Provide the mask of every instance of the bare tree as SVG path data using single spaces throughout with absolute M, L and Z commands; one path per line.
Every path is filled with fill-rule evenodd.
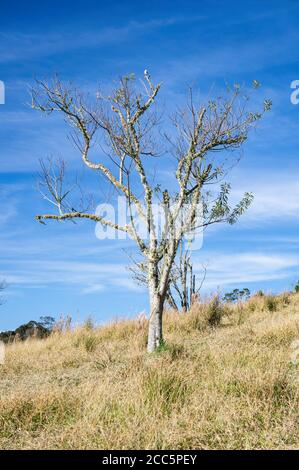
M 191 251 L 183 249 L 183 245 L 180 246 L 179 253 L 179 258 L 178 262 L 174 262 L 170 277 L 169 290 L 173 289 L 180 301 L 180 306 L 183 311 L 188 311 L 191 307 L 193 303 L 199 300 L 199 294 L 206 277 L 206 266 L 201 267 L 203 271 L 202 278 L 197 286 L 197 278 L 194 272 L 191 256 Z M 172 293 L 172 298 L 175 299 L 175 294 Z
M 202 277 L 198 283 L 198 276 L 194 273 L 193 264 L 191 258 L 191 253 L 189 249 L 184 249 L 182 242 L 181 244 L 177 256 L 172 266 L 169 278 L 169 282 L 165 300 L 172 309 L 177 310 L 180 308 L 184 311 L 188 311 L 194 302 L 199 301 L 199 294 L 206 277 L 206 266 L 202 265 Z M 144 261 L 138 262 L 132 259 L 133 263 L 128 268 L 137 284 L 148 287 L 148 269 L 147 265 Z
M 223 222 L 234 223 L 249 205 L 253 197 L 248 192 L 234 208 L 230 208 L 228 201 L 230 188 L 228 184 L 219 182 L 232 164 L 231 150 L 239 149 L 246 140 L 249 131 L 266 110 L 270 108 L 270 102 L 265 102 L 263 111 L 256 113 L 247 111 L 248 100 L 237 85 L 229 90 L 227 99 L 220 97 L 204 106 L 195 106 L 191 91 L 186 109 L 177 112 L 172 121 L 177 138 L 162 133 L 160 120 L 154 105 L 162 84 L 155 85 L 146 70 L 140 91 L 133 76 L 122 77 L 110 96 L 106 97 L 99 93 L 94 101 L 71 86 L 63 85 L 57 77 L 50 83 L 38 81 L 32 92 L 32 107 L 46 114 L 61 113 L 71 128 L 73 140 L 87 168 L 101 175 L 119 193 L 125 197 L 129 208 L 129 221 L 123 225 L 102 215 L 82 210 L 68 210 L 75 205 L 65 203 L 70 196 L 69 189 L 53 191 L 51 180 L 47 182 L 49 198 L 58 210 L 58 214 L 45 214 L 35 216 L 39 222 L 51 219 L 61 221 L 78 219 L 87 219 L 126 233 L 133 239 L 146 262 L 150 303 L 150 310 L 147 351 L 152 352 L 163 342 L 162 325 L 163 308 L 167 294 L 171 272 L 180 243 L 187 234 L 196 230 L 197 226 L 206 227 L 212 224 Z M 152 159 L 157 158 L 168 161 L 170 154 L 174 159 L 176 168 L 172 175 L 177 187 L 173 192 L 169 183 L 162 192 L 156 184 Z M 154 203 L 158 199 L 164 214 L 163 230 L 159 232 L 154 213 Z M 146 227 L 147 239 L 142 238 L 138 232 L 133 214 L 135 209 Z M 102 135 L 100 157 L 95 155 L 98 134 Z M 197 215 L 199 203 L 203 208 L 203 217 L 199 223 Z M 207 189 L 214 183 L 218 184 L 216 195 Z

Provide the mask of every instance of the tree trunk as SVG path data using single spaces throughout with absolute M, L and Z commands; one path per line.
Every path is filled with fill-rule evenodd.
M 148 338 L 147 351 L 150 353 L 154 352 L 163 342 L 162 319 L 164 302 L 159 293 L 156 292 L 152 294 L 150 292 L 150 314 L 148 334 Z

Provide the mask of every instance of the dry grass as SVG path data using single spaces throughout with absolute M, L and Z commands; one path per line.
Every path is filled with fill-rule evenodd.
M 30 340 L 25 343 L 17 343 L 7 347 L 6 362 L 0 368 L 0 448 L 5 449 L 85 449 L 89 448 L 106 449 L 194 449 L 299 448 L 299 399 L 298 388 L 299 368 L 290 362 L 291 342 L 299 337 L 299 295 L 284 294 L 278 297 L 259 296 L 234 306 L 220 304 L 214 299 L 202 306 L 194 307 L 189 314 L 167 313 L 165 320 L 165 336 L 167 344 L 151 357 L 145 353 L 146 333 L 146 321 L 125 321 L 94 330 L 90 325 L 72 331 L 54 334 L 45 340 Z

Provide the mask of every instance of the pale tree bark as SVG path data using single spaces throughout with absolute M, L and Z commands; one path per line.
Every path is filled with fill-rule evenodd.
M 150 275 L 149 288 L 150 314 L 149 319 L 148 342 L 147 348 L 148 352 L 152 352 L 158 347 L 162 344 L 163 339 L 162 322 L 163 309 L 165 300 L 161 295 L 158 289 L 158 285 L 156 284 L 154 274 L 152 278 Z
M 206 271 L 207 269 L 205 265 L 201 266 L 202 276 L 198 284 L 198 276 L 194 273 L 192 260 L 191 257 L 191 252 L 188 250 L 183 250 L 182 246 L 179 251 L 179 261 L 174 263 L 171 273 L 170 281 L 170 285 L 178 297 L 180 302 L 180 306 L 183 311 L 188 311 L 194 302 L 198 300 L 200 291 L 204 283 L 206 276 Z
M 172 266 L 168 282 L 168 287 L 165 298 L 165 301 L 171 309 L 176 310 L 188 311 L 191 307 L 193 303 L 199 301 L 199 295 L 206 277 L 207 266 L 203 265 L 201 267 L 201 277 L 197 274 L 194 273 L 190 250 L 191 244 L 188 242 L 188 248 L 184 248 L 182 242 L 177 254 L 177 258 Z M 128 266 L 128 269 L 136 283 L 141 286 L 148 286 L 148 267 L 143 261 L 139 262 L 132 257 L 131 258 L 132 264 Z M 158 276 L 158 280 L 160 277 L 160 267 L 159 265 Z
M 130 214 L 128 223 L 120 224 L 106 217 L 94 213 L 85 205 L 73 200 L 74 188 L 65 183 L 65 168 L 60 162 L 60 170 L 55 172 L 52 166 L 42 164 L 42 181 L 40 188 L 43 198 L 52 204 L 58 213 L 37 215 L 36 219 L 43 224 L 48 220 L 69 221 L 84 219 L 99 223 L 106 227 L 126 233 L 133 239 L 145 261 L 150 300 L 150 310 L 148 340 L 148 351 L 153 352 L 163 341 L 162 322 L 164 304 L 167 296 L 171 274 L 179 247 L 186 234 L 195 231 L 199 226 L 203 228 L 215 223 L 225 222 L 234 223 L 249 205 L 253 197 L 248 192 L 234 208 L 230 208 L 228 203 L 229 185 L 224 183 L 219 187 L 219 181 L 231 166 L 232 162 L 226 167 L 226 158 L 221 157 L 226 151 L 240 148 L 247 138 L 249 131 L 263 114 L 247 111 L 248 96 L 242 95 L 238 86 L 230 90 L 227 98 L 219 98 L 214 102 L 210 101 L 207 105 L 195 106 L 191 91 L 186 109 L 176 115 L 172 121 L 178 137 L 174 140 L 160 130 L 160 120 L 154 105 L 161 86 L 153 83 L 149 74 L 145 70 L 143 86 L 140 92 L 133 76 L 123 77 L 108 98 L 99 93 L 95 102 L 71 86 L 64 85 L 56 78 L 50 83 L 38 81 L 32 92 L 32 107 L 46 114 L 61 113 L 71 129 L 71 136 L 86 168 L 103 177 L 107 184 L 126 199 Z M 157 197 L 156 186 L 149 162 L 154 158 L 162 158 L 166 155 L 176 161 L 176 168 L 173 174 L 178 189 L 172 192 L 167 186 Z M 164 226 L 160 235 L 155 221 L 154 204 L 158 201 L 163 209 L 165 218 Z M 146 239 L 142 238 L 136 227 L 133 215 L 134 209 L 145 225 L 147 233 Z M 198 221 L 197 213 L 200 202 L 204 208 L 202 220 Z M 101 152 L 97 162 L 92 159 L 100 145 Z M 211 184 L 216 184 L 216 193 L 211 197 Z M 269 101 L 264 104 L 264 110 L 268 110 L 271 106 Z

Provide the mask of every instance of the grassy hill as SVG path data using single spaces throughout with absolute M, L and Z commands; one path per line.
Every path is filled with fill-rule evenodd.
M 151 448 L 160 449 L 206 449 L 299 448 L 299 368 L 291 360 L 291 343 L 299 337 L 299 294 L 284 294 L 280 296 L 257 296 L 237 306 L 223 306 L 214 300 L 193 308 L 189 314 L 167 313 L 165 320 L 165 338 L 167 342 L 158 353 L 147 355 L 145 351 L 147 320 L 125 321 L 94 329 L 89 324 L 74 331 L 57 332 L 44 340 L 33 339 L 7 346 L 5 364 L 0 366 L 0 448 L 44 449 L 51 448 L 84 449 L 88 448 L 125 449 Z

